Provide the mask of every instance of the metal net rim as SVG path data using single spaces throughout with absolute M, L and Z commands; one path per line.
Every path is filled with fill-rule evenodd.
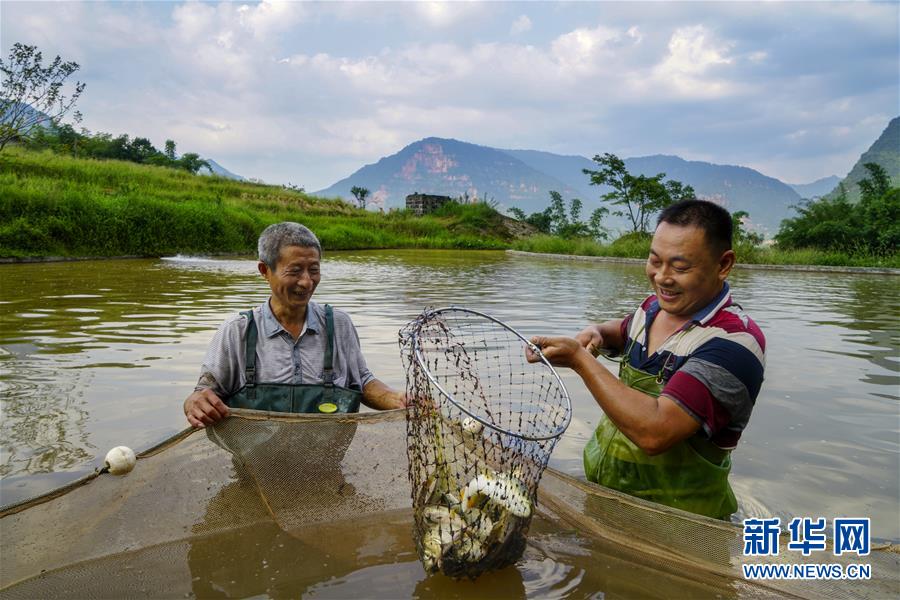
M 571 401 L 567 389 L 557 372 L 543 354 L 538 346 L 534 345 L 516 330 L 505 323 L 485 313 L 472 309 L 452 305 L 435 309 L 426 309 L 419 321 L 419 324 L 431 317 L 447 312 L 462 312 L 476 315 L 497 324 L 517 337 L 535 354 L 539 357 L 541 362 L 549 369 L 561 391 L 565 406 L 565 417 L 562 423 L 553 432 L 543 435 L 529 435 L 507 429 L 486 420 L 468 409 L 456 400 L 434 377 L 428 367 L 419 344 L 419 333 L 421 326 L 415 327 L 411 333 L 413 350 L 416 362 L 423 370 L 429 381 L 454 405 L 470 417 L 482 424 L 496 431 L 521 439 L 529 441 L 545 441 L 559 439 L 571 423 L 572 415 Z

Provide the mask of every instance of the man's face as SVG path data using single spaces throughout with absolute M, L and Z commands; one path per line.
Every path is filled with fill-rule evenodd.
M 684 227 L 663 222 L 657 228 L 652 241 L 650 253 L 646 266 L 646 273 L 657 296 L 661 309 L 675 316 L 688 317 L 708 304 L 721 291 L 722 285 L 734 263 L 734 253 L 730 250 L 718 256 L 708 244 L 703 230 L 692 226 Z
M 293 246 L 287 246 L 282 248 L 274 269 L 269 269 L 265 263 L 259 262 L 259 270 L 268 282 L 270 286 L 274 303 L 290 311 L 298 310 L 304 311 L 321 279 L 320 268 L 320 257 L 317 248 Z

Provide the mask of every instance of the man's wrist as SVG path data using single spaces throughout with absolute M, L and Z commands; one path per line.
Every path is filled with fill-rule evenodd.
M 592 364 L 596 364 L 596 359 L 587 349 L 580 347 L 573 357 L 571 368 L 577 373 L 582 376 L 585 374 Z

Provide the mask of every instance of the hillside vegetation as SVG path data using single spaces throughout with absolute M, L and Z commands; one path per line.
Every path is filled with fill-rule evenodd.
M 363 211 L 339 200 L 321 200 L 284 188 L 195 175 L 182 170 L 111 160 L 80 159 L 58 154 L 9 147 L 0 154 L 0 257 L 94 256 L 156 256 L 180 253 L 253 253 L 259 233 L 267 224 L 287 220 L 302 222 L 318 234 L 326 250 L 403 247 L 496 249 L 508 247 L 514 236 L 505 224 L 508 220 L 486 205 L 453 205 L 432 216 L 418 218 L 403 210 L 384 214 Z

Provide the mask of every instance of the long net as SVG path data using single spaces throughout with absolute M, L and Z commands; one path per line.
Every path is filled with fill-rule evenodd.
M 236 410 L 230 418 L 206 430 L 186 431 L 139 454 L 136 468 L 126 476 L 95 474 L 53 493 L 0 509 L 0 598 L 318 597 L 451 598 L 509 597 L 734 598 L 895 598 L 900 596 L 900 555 L 890 546 L 875 547 L 868 557 L 792 556 L 797 561 L 871 564 L 871 580 L 748 581 L 742 574 L 742 532 L 739 527 L 656 505 L 584 482 L 547 468 L 539 484 L 540 504 L 535 507 L 523 557 L 508 568 L 482 574 L 475 582 L 424 573 L 413 538 L 413 512 L 409 491 L 405 411 L 351 415 L 280 415 Z
M 408 413 L 407 440 L 417 550 L 426 570 L 454 577 L 475 577 L 488 570 L 504 567 L 520 559 L 536 501 L 538 483 L 554 446 L 572 418 L 569 399 L 562 382 L 546 360 L 529 364 L 525 358 L 526 340 L 511 328 L 481 312 L 452 307 L 425 311 L 400 332 L 401 353 L 407 372 L 407 397 L 412 400 Z

